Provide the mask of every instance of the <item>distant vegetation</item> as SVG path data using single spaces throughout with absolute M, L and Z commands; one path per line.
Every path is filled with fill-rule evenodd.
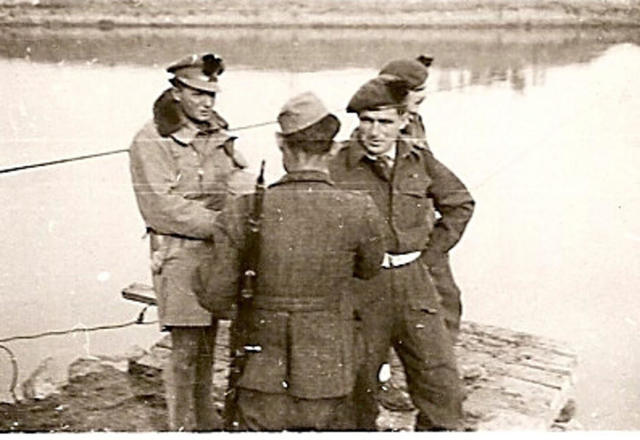
M 0 0 L 0 25 L 99 26 L 106 28 L 118 26 L 254 26 L 321 27 L 442 27 L 459 26 L 472 27 L 495 26 L 554 26 L 577 25 L 638 26 L 640 22 L 640 0 L 384 0 L 152 0 Z

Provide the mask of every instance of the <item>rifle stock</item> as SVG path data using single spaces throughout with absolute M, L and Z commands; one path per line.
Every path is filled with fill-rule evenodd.
M 234 430 L 238 429 L 237 410 L 237 384 L 243 372 L 247 359 L 247 355 L 251 322 L 251 310 L 256 287 L 257 267 L 260 250 L 260 227 L 265 189 L 264 171 L 266 162 L 262 160 L 260 172 L 256 181 L 255 192 L 252 198 L 252 205 L 247 221 L 247 233 L 244 252 L 242 258 L 243 264 L 240 291 L 236 302 L 237 312 L 236 318 L 232 324 L 230 335 L 231 361 L 228 388 L 225 399 L 224 417 L 227 430 Z

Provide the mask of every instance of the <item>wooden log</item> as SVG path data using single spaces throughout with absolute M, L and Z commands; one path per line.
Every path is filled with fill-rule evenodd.
M 460 374 L 464 382 L 466 398 L 463 404 L 466 428 L 474 431 L 513 430 L 550 430 L 572 397 L 577 356 L 573 350 L 560 341 L 498 327 L 463 321 L 458 342 L 455 347 Z M 216 343 L 214 373 L 214 395 L 217 407 L 222 408 L 229 362 L 228 334 L 229 322 L 221 320 Z M 169 357 L 171 348 L 170 338 L 166 336 L 152 347 L 146 355 L 132 362 L 132 370 L 138 371 L 147 369 L 162 371 Z M 380 430 L 412 431 L 416 411 L 391 411 L 382 407 L 378 423 Z M 155 299 L 152 288 L 135 283 L 123 290 L 123 297 L 151 305 Z M 397 356 L 393 353 L 390 360 L 392 377 L 388 385 L 397 389 L 408 398 L 403 368 Z M 165 380 L 171 380 L 165 373 Z
M 156 295 L 152 287 L 145 284 L 139 283 L 134 283 L 122 289 L 122 295 L 124 299 L 130 300 L 135 302 L 139 302 L 150 305 L 157 305 Z

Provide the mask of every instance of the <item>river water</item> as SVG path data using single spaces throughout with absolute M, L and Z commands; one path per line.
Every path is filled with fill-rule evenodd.
M 390 58 L 431 52 L 436 58 L 428 84 L 430 94 L 422 110 L 433 152 L 469 186 L 478 207 L 461 243 L 452 251 L 454 272 L 463 292 L 464 318 L 566 340 L 578 351 L 580 364 L 577 375 L 578 420 L 588 429 L 640 429 L 640 256 L 640 38 L 631 31 L 558 29 L 536 32 L 493 30 L 464 31 L 208 30 L 129 30 L 119 31 L 15 29 L 0 35 L 0 149 L 0 168 L 128 147 L 133 135 L 150 116 L 151 103 L 167 85 L 162 67 L 190 51 L 217 50 L 228 62 L 217 107 L 234 127 L 273 120 L 283 102 L 298 91 L 315 90 L 344 122 L 340 137 L 346 137 L 357 121 L 341 111 L 354 91 Z M 4 237 L 0 259 L 0 337 L 131 321 L 141 308 L 120 298 L 120 289 L 133 281 L 149 282 L 147 246 L 129 180 L 127 155 L 117 155 L 0 175 L 0 223 Z M 60 365 L 80 355 L 119 353 L 136 344 L 145 348 L 159 337 L 158 328 L 149 326 L 6 343 L 18 356 L 21 381 L 48 355 Z M 282 173 L 273 137 L 274 125 L 238 131 L 238 146 L 255 166 L 266 157 L 269 181 Z M 11 365 L 3 353 L 0 358 L 0 395 L 6 398 Z

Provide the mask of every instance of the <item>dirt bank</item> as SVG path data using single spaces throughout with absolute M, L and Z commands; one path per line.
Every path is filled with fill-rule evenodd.
M 229 27 L 380 27 L 417 28 L 454 27 L 514 27 L 563 26 L 638 26 L 640 22 L 640 0 L 530 0 L 526 1 L 506 0 L 386 0 L 327 0 L 309 1 L 287 0 L 218 0 L 214 2 L 206 0 L 127 0 L 115 2 L 104 0 L 0 0 L 0 26 L 97 26 L 105 29 L 122 26 L 152 26 L 157 27 L 186 26 Z
M 464 322 L 456 349 L 466 393 L 464 422 L 466 429 L 483 431 L 526 430 L 558 430 L 579 429 L 580 425 L 572 420 L 573 412 L 571 376 L 577 361 L 574 352 L 562 343 L 505 329 Z M 167 430 L 167 408 L 162 383 L 167 377 L 162 374 L 171 353 L 170 338 L 165 338 L 146 351 L 126 356 L 104 356 L 77 359 L 69 367 L 68 382 L 53 393 L 40 399 L 26 399 L 14 405 L 0 404 L 0 432 L 66 432 L 109 431 L 147 432 Z M 383 407 L 377 422 L 380 430 L 412 431 L 415 413 L 408 399 L 406 380 L 399 359 L 393 355 L 391 362 L 392 380 L 386 385 L 398 389 L 403 396 L 401 404 L 388 410 Z M 222 410 L 229 365 L 228 322 L 222 321 L 217 337 L 213 381 L 213 398 L 217 410 Z

